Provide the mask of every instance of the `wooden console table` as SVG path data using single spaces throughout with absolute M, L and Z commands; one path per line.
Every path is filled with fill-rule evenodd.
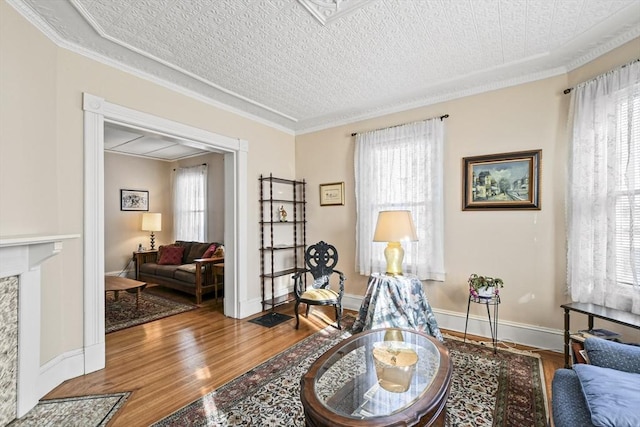
M 640 315 L 629 312 L 623 311 L 589 303 L 580 303 L 574 302 L 567 304 L 560 305 L 564 310 L 564 362 L 566 368 L 570 368 L 569 358 L 570 334 L 570 311 L 574 311 L 588 316 L 588 330 L 593 329 L 594 323 L 594 317 L 640 330 Z

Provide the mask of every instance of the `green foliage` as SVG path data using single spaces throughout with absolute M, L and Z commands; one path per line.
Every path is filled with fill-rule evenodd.
M 495 294 L 498 295 L 498 289 L 504 287 L 504 282 L 501 278 L 497 278 L 486 276 L 481 276 L 475 273 L 470 275 L 468 279 L 469 289 L 471 294 L 477 297 L 479 290 L 483 289 L 487 289 L 491 287 L 495 287 Z

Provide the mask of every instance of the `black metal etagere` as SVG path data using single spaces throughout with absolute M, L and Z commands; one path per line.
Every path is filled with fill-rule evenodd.
M 306 180 L 299 181 L 273 177 L 270 173 L 269 176 L 260 175 L 260 230 L 261 242 L 260 247 L 262 307 L 263 311 L 270 307 L 272 311 L 275 306 L 291 301 L 289 293 L 276 297 L 275 292 L 276 278 L 294 274 L 304 267 L 304 250 L 306 246 Z M 275 244 L 274 233 L 278 228 L 278 232 L 283 233 L 282 227 L 291 226 L 292 230 L 291 240 L 284 244 Z M 288 251 L 293 253 L 291 263 L 283 268 L 276 269 L 276 252 Z M 279 205 L 290 207 L 292 211 L 292 218 L 285 221 L 274 220 L 274 215 L 277 211 Z M 274 198 L 274 185 L 281 187 L 286 194 L 291 194 L 291 198 Z M 269 286 L 271 291 L 270 296 L 266 292 Z

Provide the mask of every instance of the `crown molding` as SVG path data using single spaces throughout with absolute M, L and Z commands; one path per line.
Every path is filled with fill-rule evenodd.
M 59 47 L 137 77 L 151 82 L 183 95 L 228 112 L 283 132 L 289 135 L 295 135 L 294 129 L 272 121 L 221 102 L 184 87 L 103 55 L 79 45 L 65 40 L 47 23 L 26 4 L 19 0 L 4 0 L 10 5 L 31 24 Z

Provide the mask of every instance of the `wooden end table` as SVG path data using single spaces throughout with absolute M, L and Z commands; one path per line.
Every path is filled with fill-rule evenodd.
M 436 339 L 422 332 L 408 329 L 391 328 L 366 331 L 352 336 L 334 346 L 313 363 L 301 380 L 301 398 L 304 410 L 306 425 L 316 427 L 355 426 L 444 426 L 447 399 L 450 387 L 453 366 L 447 349 Z M 402 344 L 414 349 L 418 358 L 408 388 L 401 392 L 388 391 L 377 377 L 372 349 L 384 342 L 389 330 L 396 336 L 402 334 Z
M 105 276 L 105 293 L 110 291 L 114 292 L 114 297 L 117 302 L 119 291 L 127 291 L 132 293 L 135 292 L 136 294 L 136 309 L 139 309 L 139 307 L 141 296 L 141 291 L 146 287 L 146 283 L 144 282 L 117 276 Z

